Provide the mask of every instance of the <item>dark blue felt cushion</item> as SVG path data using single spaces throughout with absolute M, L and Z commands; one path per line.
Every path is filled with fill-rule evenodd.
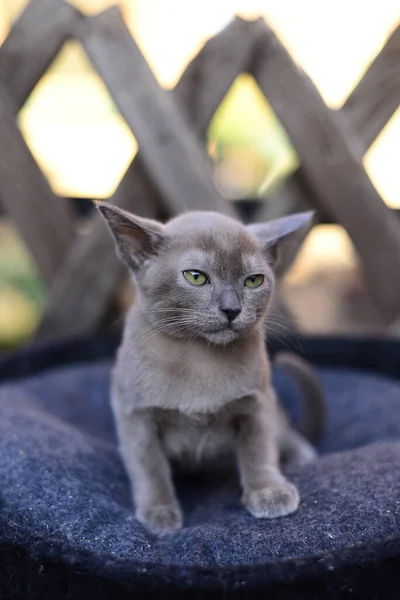
M 164 539 L 158 539 L 134 518 L 127 477 L 117 451 L 112 418 L 108 401 L 110 361 L 94 362 L 54 369 L 17 382 L 4 383 L 0 388 L 0 513 L 3 539 L 14 540 L 23 532 L 36 543 L 30 545 L 29 552 L 38 556 L 55 552 L 74 561 L 81 552 L 100 557 L 109 568 L 123 560 L 126 569 L 137 564 L 192 565 L 198 566 L 268 564 L 294 557 L 301 558 L 388 538 L 398 533 L 400 526 L 400 382 L 379 376 L 343 369 L 319 369 L 329 404 L 328 425 L 321 447 L 321 458 L 313 464 L 289 471 L 288 475 L 300 488 L 302 500 L 299 510 L 289 517 L 270 521 L 255 519 L 245 511 L 240 502 L 240 492 L 236 479 L 229 475 L 192 477 L 178 481 L 178 487 L 185 513 L 185 529 Z M 274 372 L 275 382 L 281 397 L 292 413 L 296 413 L 297 393 L 295 385 L 281 372 Z

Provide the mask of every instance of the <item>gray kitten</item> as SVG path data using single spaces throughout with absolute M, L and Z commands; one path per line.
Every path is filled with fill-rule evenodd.
M 136 283 L 137 299 L 128 316 L 114 371 L 111 397 L 123 459 L 130 478 L 137 517 L 155 532 L 165 533 L 182 527 L 182 514 L 172 482 L 170 462 L 177 460 L 191 468 L 205 462 L 217 467 L 227 458 L 236 456 L 243 493 L 243 503 L 254 516 L 260 518 L 281 517 L 295 511 L 299 504 L 298 490 L 281 473 L 279 464 L 281 457 L 304 462 L 315 457 L 315 451 L 309 442 L 291 427 L 277 400 L 271 381 L 270 366 L 265 347 L 264 325 L 274 286 L 274 270 L 281 247 L 292 239 L 298 231 L 309 224 L 312 213 L 302 213 L 261 225 L 245 226 L 235 220 L 217 213 L 205 212 L 188 213 L 173 219 L 165 225 L 138 217 L 104 202 L 98 202 L 97 206 L 106 220 L 115 239 L 119 255 L 132 271 Z M 300 359 L 286 359 L 286 364 L 299 372 L 301 382 L 312 381 L 312 376 Z M 314 405 L 320 406 L 319 389 L 311 383 L 314 392 Z

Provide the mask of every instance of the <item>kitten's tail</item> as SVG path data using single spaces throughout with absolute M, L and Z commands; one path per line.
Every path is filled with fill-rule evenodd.
M 298 428 L 301 434 L 312 443 L 315 444 L 319 442 L 324 432 L 326 416 L 326 408 L 323 391 L 316 374 L 311 365 L 305 359 L 287 352 L 279 352 L 274 359 L 274 364 L 283 368 L 295 379 L 301 391 L 303 406 Z

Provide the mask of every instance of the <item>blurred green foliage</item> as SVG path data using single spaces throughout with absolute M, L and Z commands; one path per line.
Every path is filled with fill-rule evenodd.
M 0 220 L 0 347 L 5 348 L 12 347 L 28 339 L 33 333 L 37 325 L 45 300 L 45 288 L 32 260 L 14 229 L 6 222 Z
M 283 179 L 287 177 L 298 167 L 299 161 L 295 151 L 284 129 L 254 79 L 249 74 L 242 74 L 237 78 L 216 112 L 209 128 L 208 135 L 210 152 L 216 162 L 217 180 L 222 189 L 232 187 L 232 181 L 237 186 L 233 193 L 237 197 L 266 197 Z

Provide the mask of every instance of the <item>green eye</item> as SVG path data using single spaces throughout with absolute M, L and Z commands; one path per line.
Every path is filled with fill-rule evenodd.
M 251 288 L 257 288 L 261 286 L 264 281 L 264 275 L 259 274 L 255 274 L 247 278 L 244 283 L 245 286 Z
M 183 274 L 186 280 L 193 285 L 197 286 L 201 286 L 206 284 L 209 283 L 207 276 L 203 273 L 199 271 L 191 270 L 187 271 L 184 271 Z

